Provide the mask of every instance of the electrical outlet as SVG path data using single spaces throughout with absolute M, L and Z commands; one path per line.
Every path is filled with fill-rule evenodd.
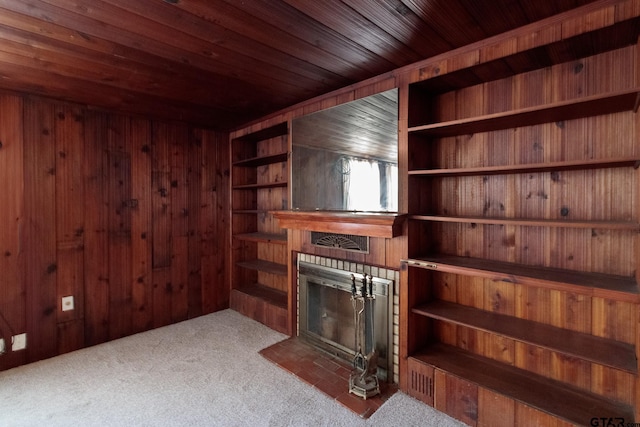
M 27 345 L 27 334 L 25 333 L 21 333 L 23 334 L 16 335 L 12 337 L 12 351 L 16 351 L 25 349 Z
M 0 354 L 3 354 L 5 351 L 5 342 L 3 338 L 0 338 Z
M 74 297 L 72 296 L 64 296 L 66 297 L 62 297 L 62 311 L 67 311 L 74 310 Z

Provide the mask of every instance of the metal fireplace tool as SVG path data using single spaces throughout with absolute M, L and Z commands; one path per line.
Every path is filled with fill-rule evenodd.
M 377 364 L 378 354 L 375 346 L 374 323 L 374 312 L 375 296 L 373 292 L 373 281 L 371 276 L 364 274 L 359 294 L 357 289 L 355 277 L 352 273 L 352 295 L 351 299 L 354 311 L 355 335 L 355 355 L 353 361 L 353 368 L 349 380 L 349 392 L 366 399 L 380 393 L 379 383 L 377 375 Z

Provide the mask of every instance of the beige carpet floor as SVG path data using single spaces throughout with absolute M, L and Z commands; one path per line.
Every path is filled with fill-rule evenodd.
M 461 426 L 459 422 L 402 393 L 396 393 L 368 419 L 363 419 L 314 388 L 263 358 L 257 352 L 287 337 L 231 310 L 215 313 L 6 371 L 0 373 L 0 427 L 37 426 L 445 426 Z

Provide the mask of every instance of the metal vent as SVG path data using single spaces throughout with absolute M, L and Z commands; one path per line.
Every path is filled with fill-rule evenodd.
M 337 248 L 349 251 L 368 253 L 369 251 L 369 237 L 365 236 L 351 235 L 330 233 L 316 232 L 311 231 L 311 243 L 316 246 Z
M 420 400 L 425 403 L 432 406 L 434 405 L 434 371 L 432 367 L 422 365 L 420 362 L 415 362 L 411 359 L 409 359 L 409 375 L 408 394 L 413 397 Z

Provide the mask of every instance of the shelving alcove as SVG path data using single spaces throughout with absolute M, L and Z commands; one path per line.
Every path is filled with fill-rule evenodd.
M 231 142 L 232 223 L 231 228 L 232 250 L 231 289 L 230 304 L 232 308 L 280 332 L 289 333 L 287 281 L 287 231 L 280 228 L 273 216 L 273 212 L 288 209 L 289 145 L 288 123 L 283 122 L 264 129 L 233 138 Z
M 569 425 L 589 425 L 592 417 L 610 417 L 630 422 L 637 419 L 638 349 L 638 241 L 640 211 L 637 170 L 640 163 L 637 79 L 633 71 L 615 63 L 615 58 L 637 54 L 633 47 L 616 53 L 607 53 L 475 85 L 454 87 L 444 91 L 433 91 L 426 81 L 408 84 L 408 258 L 402 261 L 407 279 L 407 393 L 471 425 L 509 425 L 537 420 Z M 604 75 L 609 69 L 617 69 L 619 80 L 615 83 L 586 77 Z

